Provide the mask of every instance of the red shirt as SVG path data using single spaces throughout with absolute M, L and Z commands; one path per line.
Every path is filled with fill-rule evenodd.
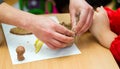
M 120 66 L 120 8 L 119 8 L 116 10 L 115 11 L 108 8 L 105 8 L 106 11 L 108 15 L 110 22 L 110 27 L 112 31 L 118 35 L 119 36 L 115 38 L 111 44 L 110 50 L 112 53 L 119 66 Z

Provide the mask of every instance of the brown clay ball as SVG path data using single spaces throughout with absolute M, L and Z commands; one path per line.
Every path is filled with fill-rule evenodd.
M 23 55 L 25 52 L 25 48 L 23 46 L 19 46 L 16 48 L 17 58 L 20 62 L 21 61 L 25 59 Z

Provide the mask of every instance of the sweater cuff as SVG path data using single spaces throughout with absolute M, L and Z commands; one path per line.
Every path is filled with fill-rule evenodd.
M 116 37 L 115 39 L 111 44 L 110 50 L 114 57 L 117 61 L 119 64 L 120 62 L 120 36 Z

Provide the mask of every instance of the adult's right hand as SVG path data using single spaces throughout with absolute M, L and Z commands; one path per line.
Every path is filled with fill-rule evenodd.
M 28 28 L 32 31 L 33 35 L 34 33 L 36 37 L 41 40 L 48 45 L 48 47 L 52 48 L 53 49 L 57 49 L 65 47 L 70 43 L 74 41 L 74 38 L 72 37 L 74 34 L 74 33 L 63 26 L 57 23 L 51 19 L 47 17 L 34 15 L 33 17 L 32 15 L 30 22 L 29 21 Z
M 32 32 L 37 38 L 47 44 L 48 46 L 49 47 L 53 49 L 56 49 L 65 47 L 74 40 L 74 38 L 70 36 L 73 36 L 74 33 L 61 25 L 57 23 L 51 19 L 47 17 L 36 15 L 31 14 L 26 12 L 21 11 L 12 7 L 5 3 L 2 3 L 0 6 L 0 21 L 7 24 L 14 25 L 27 30 Z

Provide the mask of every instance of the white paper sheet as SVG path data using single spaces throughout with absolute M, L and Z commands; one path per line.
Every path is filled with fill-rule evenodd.
M 11 58 L 13 64 L 19 64 L 29 62 L 41 60 L 53 58 L 67 56 L 72 55 L 79 54 L 81 53 L 79 49 L 78 49 L 74 43 L 72 46 L 58 50 L 53 50 L 47 47 L 48 46 L 44 44 L 39 52 L 39 53 L 36 54 L 35 52 L 34 43 L 37 38 L 32 34 L 33 35 L 18 35 L 12 34 L 10 33 L 10 29 L 14 27 L 15 26 L 10 25 L 2 24 L 3 29 L 7 43 L 7 44 Z M 18 61 L 17 59 L 17 55 L 16 50 L 17 46 L 21 46 L 20 45 L 24 46 L 26 50 L 24 54 L 25 60 L 21 61 Z M 56 17 L 50 17 L 53 19 L 58 23 L 59 23 Z

